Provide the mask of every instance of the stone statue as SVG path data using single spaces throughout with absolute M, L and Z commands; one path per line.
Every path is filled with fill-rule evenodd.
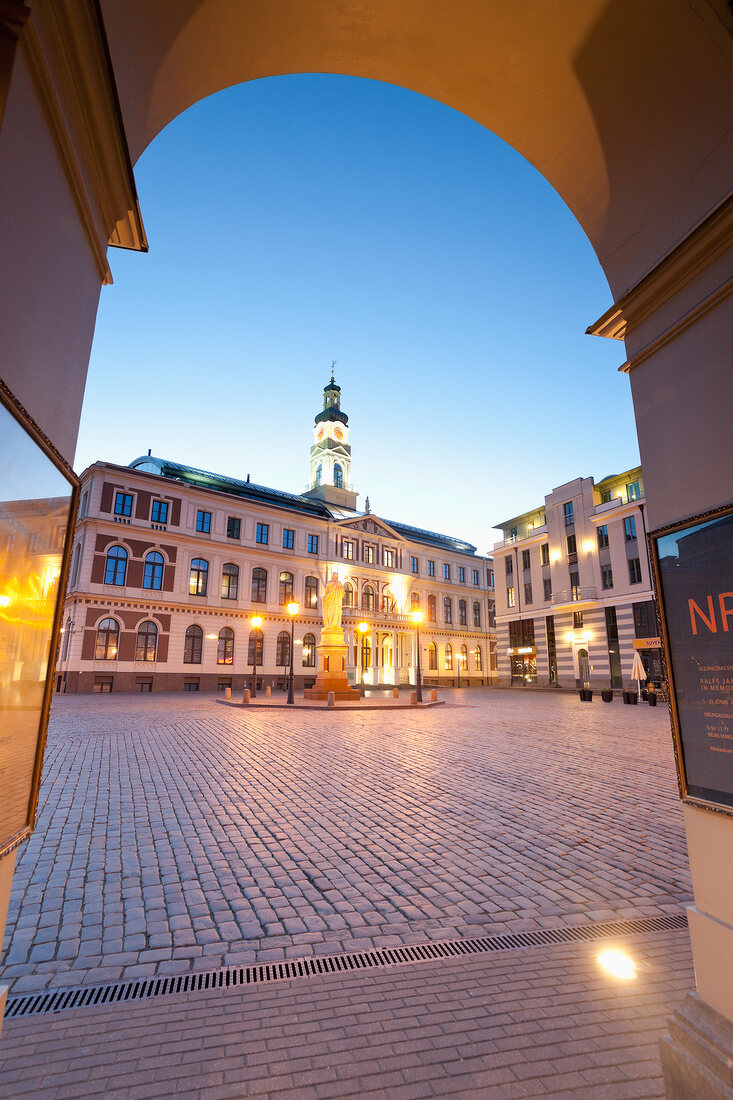
M 322 599 L 323 624 L 325 630 L 339 630 L 341 626 L 342 605 L 344 592 L 344 587 L 339 578 L 337 573 L 333 572 L 331 578 L 326 587 Z

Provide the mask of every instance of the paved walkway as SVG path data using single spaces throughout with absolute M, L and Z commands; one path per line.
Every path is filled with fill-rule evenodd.
M 662 708 L 579 703 L 576 697 L 468 689 L 449 697 L 464 704 L 415 713 L 257 713 L 219 706 L 213 697 L 189 695 L 57 697 L 54 702 L 37 831 L 20 856 L 11 903 L 3 973 L 13 992 L 369 947 L 678 911 L 691 896 L 667 714 Z

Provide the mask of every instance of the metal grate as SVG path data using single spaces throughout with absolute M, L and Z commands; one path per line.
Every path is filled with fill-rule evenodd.
M 352 953 L 238 967 L 234 966 L 205 972 L 134 980 L 112 984 L 52 990 L 8 997 L 4 1018 L 14 1018 L 78 1008 L 115 1004 L 161 996 L 288 980 L 388 966 L 413 964 L 480 953 L 521 949 L 636 934 L 683 929 L 687 927 L 687 916 L 683 914 L 654 917 L 464 939 L 376 949 Z

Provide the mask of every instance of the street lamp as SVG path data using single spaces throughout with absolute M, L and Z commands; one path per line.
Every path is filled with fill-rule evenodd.
M 288 613 L 291 617 L 291 633 L 289 683 L 288 691 L 287 704 L 294 704 L 294 629 L 295 617 L 299 610 L 299 606 L 297 602 L 289 602 L 287 606 Z
M 253 672 L 252 679 L 251 698 L 256 698 L 256 679 L 257 657 L 258 641 L 257 634 L 255 634 L 253 649 Z M 263 621 L 262 616 L 253 616 L 250 621 L 252 627 L 256 632 L 261 628 Z
M 361 685 L 364 686 L 365 678 L 365 657 L 364 636 L 369 629 L 369 624 L 363 621 L 357 624 L 357 629 L 360 635 L 361 665 Z
M 423 612 L 419 610 L 415 610 L 411 612 L 412 621 L 415 623 L 416 629 L 417 660 L 416 675 L 416 697 L 418 703 L 422 703 L 422 688 L 421 665 L 421 653 L 420 624 L 423 620 Z

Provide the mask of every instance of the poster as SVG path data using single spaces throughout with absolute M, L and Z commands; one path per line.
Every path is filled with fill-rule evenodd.
M 650 537 L 666 650 L 671 702 L 681 791 L 684 799 L 733 812 L 733 505 L 655 532 Z

